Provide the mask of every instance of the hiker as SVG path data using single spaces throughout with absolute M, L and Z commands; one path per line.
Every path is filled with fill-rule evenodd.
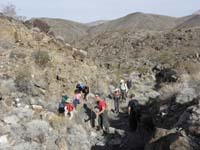
M 67 95 L 63 94 L 62 95 L 61 102 L 59 104 L 58 108 L 58 112 L 62 114 L 63 113 L 65 112 L 65 108 L 67 101 L 69 97 Z
M 125 101 L 126 103 L 126 99 L 128 90 L 127 85 L 124 80 L 121 80 L 120 83 L 120 89 L 121 93 L 122 101 Z
M 82 99 L 81 93 L 79 89 L 75 89 L 74 93 L 75 95 L 73 102 L 73 103 L 75 107 L 76 110 L 77 105 L 81 103 Z
M 80 82 L 80 84 L 79 82 L 76 86 L 76 89 L 80 89 L 78 90 L 82 92 L 84 96 L 84 100 L 87 100 L 87 96 L 89 93 L 89 87 Z
M 69 102 L 66 102 L 65 109 L 65 116 L 67 116 L 68 115 L 70 120 L 71 120 L 73 116 L 73 112 L 75 108 L 73 103 Z
M 63 94 L 62 97 L 60 104 L 59 102 L 58 112 L 65 115 L 65 116 L 69 115 L 70 119 L 74 116 L 73 115 L 74 105 L 71 103 L 70 102 L 69 97 L 67 95 Z
M 126 82 L 128 90 L 130 90 L 132 87 L 132 80 L 127 80 Z
M 138 123 L 140 120 L 140 110 L 139 106 L 140 107 L 138 102 L 135 98 L 135 94 L 131 94 L 130 96 L 130 100 L 128 104 L 128 108 L 129 122 L 129 126 L 132 131 L 135 131 L 137 128 Z
M 117 89 L 115 89 L 113 94 L 114 104 L 114 110 L 116 114 L 119 114 L 119 103 L 121 95 L 120 91 L 117 87 Z
M 101 98 L 99 93 L 96 93 L 95 96 L 96 100 L 98 103 L 98 108 L 99 110 L 96 114 L 98 118 L 98 126 L 97 130 L 104 129 L 106 130 L 102 130 L 105 132 L 103 133 L 109 133 L 109 126 L 110 126 L 107 114 L 107 105 L 104 99 Z

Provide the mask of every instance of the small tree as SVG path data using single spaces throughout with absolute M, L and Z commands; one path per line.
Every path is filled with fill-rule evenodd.
M 33 27 L 36 27 L 40 29 L 40 31 L 47 33 L 48 33 L 48 32 L 50 28 L 50 26 L 48 25 L 49 24 L 44 21 L 39 19 L 34 19 L 33 22 Z
M 26 19 L 26 17 L 24 16 L 18 16 L 16 10 L 16 6 L 13 4 L 8 3 L 7 5 L 2 5 L 0 9 L 1 13 L 6 16 L 11 17 L 13 18 L 21 21 L 25 21 Z
M 6 16 L 13 17 L 14 18 L 15 17 L 17 13 L 16 12 L 16 6 L 12 4 L 8 4 L 3 6 L 2 5 L 1 12 Z

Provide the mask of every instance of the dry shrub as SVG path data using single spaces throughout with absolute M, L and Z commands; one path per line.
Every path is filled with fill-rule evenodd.
M 9 58 L 14 59 L 25 59 L 26 58 L 26 54 L 21 52 L 13 51 L 12 51 L 9 56 Z
M 145 66 L 141 66 L 137 68 L 137 70 L 140 74 L 144 74 L 148 72 L 150 70 Z
M 31 90 L 31 81 L 30 83 L 31 79 L 31 73 L 28 66 L 24 66 L 22 67 L 18 70 L 16 72 L 15 84 L 18 90 L 18 91 L 26 93 L 29 93 Z
M 199 72 L 200 72 L 200 67 L 199 63 L 194 62 L 190 61 L 181 61 L 177 64 L 177 68 L 181 71 L 187 72 L 187 73 L 191 75 L 196 74 Z
M 42 41 L 43 37 L 44 39 L 44 34 L 42 33 L 34 33 L 33 35 L 35 40 L 38 41 Z
M 54 129 L 60 129 L 64 126 L 67 126 L 68 122 L 68 117 L 63 116 L 65 115 L 62 116 L 62 114 L 58 115 L 53 115 L 50 119 L 49 121 L 51 125 Z
M 52 31 L 48 31 L 48 33 L 47 34 L 51 37 L 55 37 L 55 33 Z
M 42 51 L 41 50 L 37 51 L 34 55 L 36 65 L 37 64 L 41 67 L 47 67 L 45 66 L 49 63 L 50 59 L 49 53 L 46 51 Z
M 35 19 L 34 21 L 33 19 L 33 27 L 35 27 L 39 28 L 41 32 L 43 32 L 48 33 L 48 32 L 50 28 L 48 24 L 46 22 L 39 19 Z
M 63 45 L 65 43 L 65 39 L 61 36 L 56 36 L 56 39 L 57 41 L 62 43 Z
M 164 100 L 165 99 L 166 99 L 174 95 L 175 95 L 180 92 L 184 85 L 182 84 L 184 83 L 171 83 L 167 84 L 161 85 L 163 87 L 159 90 L 159 94 L 160 92 Z

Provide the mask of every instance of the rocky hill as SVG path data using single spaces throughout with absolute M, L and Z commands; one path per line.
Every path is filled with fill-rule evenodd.
M 21 22 L 8 17 L 0 16 L 0 61 L 0 149 L 5 150 L 9 149 L 18 150 L 31 149 L 35 150 L 44 149 L 66 150 L 89 149 L 118 150 L 122 149 L 127 150 L 159 150 L 163 149 L 176 150 L 182 149 L 189 150 L 198 150 L 200 147 L 199 139 L 200 131 L 199 125 L 200 116 L 199 79 L 200 69 L 200 48 L 199 50 L 200 31 L 199 27 L 191 28 L 175 29 L 169 28 L 168 21 L 175 27 L 176 19 L 163 17 L 155 19 L 155 15 L 149 15 L 137 13 L 126 16 L 124 21 L 124 19 L 115 20 L 111 30 L 109 22 L 104 24 L 101 30 L 106 32 L 98 32 L 95 28 L 95 34 L 88 38 L 84 38 L 75 42 L 79 48 L 75 48 L 64 41 L 54 36 L 50 36 L 36 28 L 29 29 Z M 128 79 L 132 81 L 133 85 L 128 94 L 135 93 L 140 104 L 141 118 L 138 127 L 137 132 L 130 132 L 128 124 L 127 103 L 120 103 L 120 114 L 116 115 L 113 111 L 113 101 L 108 96 L 113 89 L 119 87 L 119 83 L 120 79 Z M 73 91 L 76 84 L 79 80 L 90 86 L 90 93 L 87 101 L 80 105 L 77 109 L 71 121 L 68 117 L 60 116 L 57 112 L 57 106 L 63 92 L 73 98 Z M 108 113 L 111 126 L 109 135 L 103 136 L 100 131 L 96 131 L 93 125 L 95 117 L 93 108 L 94 104 L 94 92 L 99 91 L 106 100 L 108 107 Z M 151 23 L 148 27 L 144 25 L 144 29 L 135 31 L 129 25 L 133 20 L 138 23 L 145 23 L 141 20 L 147 20 Z M 151 28 L 156 21 L 165 27 L 154 30 Z M 127 32 L 121 31 L 124 23 Z M 135 25 L 135 30 L 140 26 Z M 69 32 L 74 31 L 69 28 Z M 94 32 L 90 29 L 90 34 Z
M 199 15 L 200 14 L 200 10 L 199 10 L 195 12 L 194 15 Z
M 97 21 L 86 23 L 86 25 L 91 27 L 94 26 L 95 26 L 106 23 L 107 22 L 109 21 L 107 20 L 99 20 Z
M 68 43 L 75 43 L 73 42 L 77 41 L 84 36 L 87 35 L 87 31 L 89 27 L 87 25 L 76 22 L 71 21 L 62 19 L 44 18 L 38 18 L 41 20 L 47 23 L 50 27 L 50 30 L 51 32 L 52 30 L 56 37 L 60 37 Z M 35 20 L 33 19 L 29 21 L 32 22 Z
M 182 28 L 186 28 L 199 27 L 200 25 L 200 15 L 191 15 L 193 16 L 189 16 L 185 18 L 185 21 L 178 25 L 176 28 L 181 29 Z
M 87 53 L 82 50 L 76 49 L 57 40 L 53 37 L 49 37 L 44 33 L 37 30 L 30 30 L 21 22 L 8 17 L 0 16 L 0 36 L 2 37 L 0 41 L 0 113 L 0 149 L 4 150 L 7 149 L 19 150 L 30 149 L 34 150 L 39 149 L 44 149 L 67 150 L 67 141 L 71 142 L 71 140 L 67 140 L 67 132 L 77 133 L 78 130 L 84 136 L 88 136 L 85 128 L 81 125 L 75 124 L 77 125 L 70 124 L 68 120 L 61 116 L 57 116 L 57 107 L 63 93 L 67 94 L 72 98 L 76 83 L 81 81 L 87 84 L 91 87 L 91 92 L 94 90 L 102 89 L 106 90 L 107 78 L 103 70 L 99 69 L 87 56 Z M 67 131 L 72 125 L 75 127 L 72 131 Z M 86 138 L 84 137 L 81 141 L 85 138 L 85 142 L 89 144 Z M 104 83 L 99 86 L 98 83 Z M 69 136 L 68 136 L 68 138 L 74 138 Z
M 175 26 L 175 22 L 174 22 L 176 18 L 166 16 L 147 14 L 141 13 L 137 12 L 137 13 L 130 14 L 124 17 L 114 20 L 108 22 L 98 26 L 89 30 L 89 32 L 93 34 L 96 33 L 112 32 L 116 31 L 123 32 L 127 32 L 139 30 L 147 30 L 160 31 L 169 29 Z

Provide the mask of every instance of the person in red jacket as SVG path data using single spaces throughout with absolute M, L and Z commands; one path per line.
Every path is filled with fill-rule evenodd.
M 73 116 L 73 112 L 75 108 L 73 103 L 67 102 L 65 105 L 65 116 L 67 116 L 68 115 L 70 120 L 71 120 Z
M 96 113 L 96 114 L 98 118 L 98 126 L 99 124 L 98 129 L 104 129 L 106 130 L 102 130 L 105 132 L 103 133 L 109 133 L 109 126 L 110 126 L 107 113 L 107 105 L 104 99 L 101 98 L 99 93 L 96 93 L 95 96 L 97 103 L 98 101 L 98 106 L 99 112 Z

